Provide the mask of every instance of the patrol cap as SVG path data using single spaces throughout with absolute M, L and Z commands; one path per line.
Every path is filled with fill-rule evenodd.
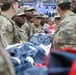
M 35 8 L 28 5 L 29 6 L 24 6 L 24 11 L 27 11 L 32 10 L 36 11 Z
M 49 16 L 44 14 L 43 13 L 42 18 L 47 19 L 45 18 L 49 18 Z
M 66 2 L 71 2 L 71 0 L 56 0 L 56 3 L 59 4 Z
M 19 9 L 24 11 L 24 8 L 27 6 L 21 6 Z
M 25 15 L 24 10 L 19 8 L 18 11 L 19 12 L 15 15 L 18 16 Z
M 56 15 L 56 16 L 53 17 L 55 18 L 61 18 L 60 15 Z
M 59 13 L 56 13 L 54 17 L 55 18 L 60 18 L 61 16 L 60 17 Z
M 16 16 L 26 15 L 24 13 L 17 13 Z
M 3 4 L 10 3 L 15 1 L 19 1 L 17 0 L 0 0 L 1 3 Z
M 37 13 L 36 18 L 42 18 L 42 17 L 39 13 L 38 15 Z

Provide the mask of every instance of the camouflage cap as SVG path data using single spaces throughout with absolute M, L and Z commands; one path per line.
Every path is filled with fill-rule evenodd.
M 25 15 L 24 10 L 19 8 L 18 11 L 19 12 L 15 15 L 18 16 Z
M 56 0 L 56 3 L 59 4 L 66 2 L 71 2 L 71 0 Z
M 17 0 L 0 0 L 0 3 L 4 4 L 9 3 L 16 1 L 19 1 Z
M 58 15 L 54 16 L 54 18 L 59 18 L 60 16 L 61 15 Z
M 44 14 L 43 13 L 42 18 L 46 18 L 44 19 L 49 18 L 49 16 Z
M 55 18 L 61 17 L 59 13 L 57 13 L 59 12 L 55 13 L 54 19 Z
M 24 11 L 33 10 L 35 11 L 35 8 L 28 5 L 29 6 L 24 6 Z
M 39 14 L 37 14 L 36 16 L 37 18 L 41 18 L 43 17 Z
M 23 9 L 27 6 L 21 6 L 20 9 L 23 10 L 25 10 Z

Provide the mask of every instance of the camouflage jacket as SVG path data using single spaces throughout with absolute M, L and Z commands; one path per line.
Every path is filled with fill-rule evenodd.
M 17 26 L 16 25 L 16 29 L 18 32 L 20 40 L 20 43 L 22 43 L 26 42 L 26 38 L 27 40 L 26 36 L 25 31 L 19 27 Z
M 68 13 L 70 14 L 66 15 L 59 25 L 54 35 L 54 39 L 53 44 L 54 48 L 65 47 L 67 47 L 76 48 L 76 14 L 72 13 Z
M 1 37 L 2 44 L 6 47 L 7 45 L 16 44 L 14 43 L 19 43 L 20 41 L 19 42 L 18 30 L 17 32 L 15 26 L 16 26 L 14 22 L 5 15 L 1 14 L 0 17 L 0 27 L 1 31 L 0 29 Z
M 15 71 L 11 62 L 11 60 L 10 56 L 6 51 L 6 49 L 5 51 L 1 44 L 1 41 L 0 43 L 0 75 L 15 75 Z
M 37 28 L 33 25 L 35 24 L 32 24 L 34 28 L 35 34 L 38 33 L 44 33 L 44 29 L 40 24 Z
M 25 31 L 26 38 L 26 42 L 27 41 L 32 37 L 35 32 L 34 33 L 34 29 L 31 22 L 27 22 L 23 25 L 22 26 L 21 28 Z

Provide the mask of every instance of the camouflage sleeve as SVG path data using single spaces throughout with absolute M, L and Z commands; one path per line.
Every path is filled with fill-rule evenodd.
M 26 35 L 24 30 L 18 27 L 18 31 L 20 39 L 20 43 L 24 43 L 28 40 L 26 40 Z
M 63 28 L 59 30 L 55 37 L 56 38 L 56 42 L 62 44 L 75 44 L 76 46 L 76 22 L 72 22 L 70 23 L 69 23 Z
M 8 21 L 4 22 L 0 22 L 1 25 L 2 23 L 1 29 L 0 33 L 1 31 L 1 40 L 3 44 L 5 47 L 10 44 L 12 44 L 13 40 L 13 29 L 11 23 Z
M 4 73 L 6 69 L 6 64 L 5 66 L 4 61 L 2 57 L 0 55 L 0 75 L 2 75 L 2 73 Z
M 8 70 L 7 65 L 6 65 L 4 60 L 2 56 L 0 54 L 0 75 L 8 75 L 10 74 L 6 71 Z
M 14 23 L 13 32 L 13 44 L 20 43 L 20 37 L 19 32 L 16 25 Z
M 26 43 L 27 42 L 29 38 L 29 33 L 30 33 L 29 29 L 30 29 L 28 24 L 26 22 L 24 25 L 23 24 L 21 28 L 24 30 L 24 33 L 26 37 L 25 38 Z
M 3 47 L 0 42 L 0 75 L 15 75 L 15 71 L 11 62 L 10 56 L 6 51 L 6 49 L 5 51 Z

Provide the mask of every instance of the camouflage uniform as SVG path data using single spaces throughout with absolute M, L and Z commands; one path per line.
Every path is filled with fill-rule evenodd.
M 0 37 L 0 75 L 15 75 L 15 70 L 14 72 L 13 66 L 11 62 L 10 55 L 6 52 L 7 51 L 2 48 L 4 48 L 1 42 L 1 36 Z M 2 5 L 0 2 L 0 7 Z M 1 35 L 1 32 L 0 34 Z
M 5 51 L 7 50 L 4 50 L 1 44 L 1 41 L 0 43 L 0 75 L 15 75 L 15 72 L 13 66 L 11 62 L 10 55 Z
M 56 31 L 54 35 L 54 40 L 53 45 L 55 49 L 56 47 L 56 49 L 60 47 L 70 47 L 76 49 L 76 15 L 75 14 L 71 12 L 72 13 L 70 13 L 64 17 L 64 18 L 61 22 Z
M 14 43 L 19 43 L 20 41 L 19 42 L 19 37 L 18 32 L 15 27 L 16 26 L 14 22 L 6 16 L 2 14 L 0 16 L 0 21 L 1 35 L 1 39 L 2 43 L 4 46 L 5 48 L 7 45 L 16 44 Z
M 6 51 L 5 49 L 4 51 L 4 46 L 2 44 L 1 39 L 1 35 L 0 37 L 0 75 L 15 75 L 15 72 L 13 66 L 11 62 L 10 56 Z M 0 36 L 1 34 L 1 27 L 0 29 Z M 1 2 L 0 5 L 2 5 Z M 0 26 L 1 26 L 1 25 L 0 24 Z
M 18 32 L 20 40 L 20 43 L 23 43 L 27 41 L 26 38 L 27 40 L 26 36 L 25 31 L 20 28 L 21 27 L 16 26 L 16 29 Z
M 33 25 L 35 33 L 35 34 L 38 33 L 44 33 L 44 29 L 40 24 L 37 28 Z
M 34 29 L 31 22 L 27 22 L 23 25 L 22 26 L 21 28 L 25 31 L 26 38 L 26 42 L 27 41 L 32 37 L 35 32 L 34 33 Z
M 34 22 L 34 21 L 38 22 L 39 20 L 41 22 L 41 18 L 42 18 L 41 14 L 39 14 L 35 12 L 35 14 L 34 12 L 35 18 L 32 24 L 32 25 L 34 28 L 35 34 L 38 33 L 44 33 L 44 29 L 40 24 L 40 22 L 38 25 L 37 23 L 37 27 Z

